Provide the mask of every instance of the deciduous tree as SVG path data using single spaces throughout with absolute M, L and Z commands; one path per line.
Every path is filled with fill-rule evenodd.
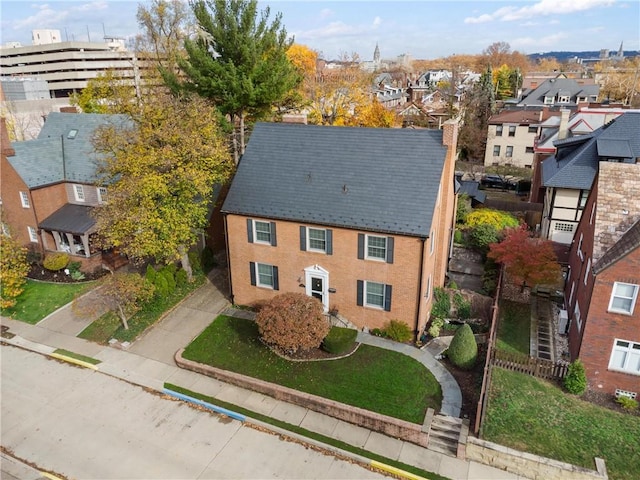
M 487 141 L 487 127 L 489 118 L 493 114 L 495 105 L 495 94 L 492 79 L 492 70 L 490 66 L 487 66 L 480 79 L 465 97 L 462 107 L 463 113 L 463 124 L 461 128 L 459 141 L 462 158 L 470 160 L 478 160 L 484 157 L 486 143 Z
M 525 225 L 509 230 L 502 242 L 490 244 L 488 257 L 504 265 L 508 275 L 516 281 L 521 283 L 522 291 L 528 286 L 544 283 L 554 283 L 559 280 L 561 273 L 560 266 L 557 261 L 557 257 L 550 241 L 531 237 Z
M 70 100 L 71 104 L 80 107 L 83 113 L 98 113 L 102 114 L 129 113 L 135 110 L 138 104 L 136 96 L 135 86 L 122 78 L 118 78 L 113 70 L 106 70 L 103 74 L 99 74 L 96 78 L 91 79 L 87 82 L 87 86 L 79 93 L 72 94 Z
M 152 257 L 159 261 L 168 263 L 180 259 L 190 281 L 192 274 L 187 250 L 197 239 L 198 231 L 206 226 L 214 185 L 224 183 L 232 172 L 233 165 L 219 127 L 218 117 L 212 105 L 204 99 L 197 97 L 187 99 L 156 95 L 154 101 L 142 106 L 142 111 L 129 128 L 109 126 L 100 130 L 95 140 L 96 150 L 106 156 L 99 168 L 103 183 L 109 185 L 108 202 L 96 209 L 98 229 L 104 246 L 114 246 L 133 259 Z
M 5 234 L 0 233 L 0 308 L 9 308 L 14 306 L 17 298 L 22 292 L 30 266 L 27 261 L 27 249 L 23 247 L 14 239 Z
M 88 294 L 74 300 L 73 307 L 74 311 L 81 315 L 92 315 L 99 314 L 109 311 L 114 312 L 120 319 L 124 328 L 128 330 L 128 319 L 134 314 L 141 309 L 143 305 L 153 297 L 154 285 L 137 273 L 118 273 L 107 275 L 98 287 Z
M 302 80 L 286 54 L 293 41 L 287 37 L 281 14 L 277 14 L 271 23 L 269 19 L 270 9 L 266 8 L 258 15 L 257 0 L 193 0 L 192 6 L 200 34 L 194 38 L 185 40 L 187 57 L 178 61 L 186 77 L 184 81 L 176 75 L 167 75 L 165 79 L 174 90 L 187 89 L 213 101 L 222 114 L 228 116 L 234 128 L 233 142 L 234 148 L 234 159 L 237 163 L 245 148 L 245 121 L 247 117 L 258 118 L 270 112 L 272 107 L 281 100 Z

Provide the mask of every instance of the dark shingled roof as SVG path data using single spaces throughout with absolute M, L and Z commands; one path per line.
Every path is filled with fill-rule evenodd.
M 574 137 L 553 143 L 558 149 L 556 155 L 543 161 L 542 168 L 542 182 L 545 187 L 580 189 L 588 190 L 592 188 L 593 182 L 598 169 L 598 162 L 604 159 L 600 155 L 605 157 L 632 158 L 640 158 L 640 112 L 626 112 L 609 123 L 587 135 Z M 570 147 L 578 144 L 577 148 L 566 156 L 562 157 L 562 147 Z M 555 159 L 560 155 L 561 160 Z
M 222 210 L 227 213 L 373 231 L 428 237 L 447 149 L 442 143 L 443 132 L 439 130 L 423 130 L 318 126 L 278 123 L 257 123 L 238 168 Z
M 545 105 L 544 99 L 547 96 L 555 97 L 557 94 L 570 96 L 570 101 L 566 106 L 575 105 L 576 97 L 586 97 L 597 96 L 599 92 L 599 85 L 580 85 L 576 80 L 567 78 L 554 78 L 552 79 L 547 79 L 534 90 L 523 92 L 523 99 L 517 104 L 521 106 L 541 106 Z
M 90 231 L 97 221 L 90 215 L 91 207 L 82 205 L 66 204 L 38 224 L 41 229 L 58 231 L 81 235 Z
M 486 193 L 479 189 L 479 182 L 475 181 L 461 181 L 460 184 L 459 194 L 466 194 L 470 197 L 481 203 L 485 203 L 486 199 Z
M 612 265 L 619 260 L 636 249 L 640 247 L 640 221 L 638 221 L 608 250 L 604 254 L 594 267 L 594 272 L 597 274 Z
M 94 133 L 99 126 L 113 124 L 122 125 L 129 121 L 125 115 L 113 115 L 53 112 L 49 114 L 37 139 L 12 143 L 16 155 L 7 159 L 30 189 L 64 181 L 87 183 L 94 183 L 98 156 L 95 152 L 91 141 Z M 72 130 L 76 131 L 75 138 L 69 138 Z

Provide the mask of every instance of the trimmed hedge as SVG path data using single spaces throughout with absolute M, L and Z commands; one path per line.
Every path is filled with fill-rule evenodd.
M 47 255 L 44 260 L 43 265 L 47 270 L 54 271 L 58 271 L 64 268 L 69 264 L 70 258 L 68 254 L 63 252 L 60 252 Z
M 357 330 L 349 328 L 333 326 L 326 337 L 323 340 L 321 347 L 326 351 L 332 354 L 340 354 L 345 352 L 352 348 L 355 342 L 357 335 Z
M 478 350 L 474 335 L 470 326 L 465 323 L 457 330 L 447 351 L 447 356 L 453 364 L 463 369 L 472 369 L 477 359 Z

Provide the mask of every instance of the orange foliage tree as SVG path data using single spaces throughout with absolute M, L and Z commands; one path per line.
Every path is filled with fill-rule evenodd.
M 507 273 L 510 277 L 521 284 L 521 291 L 524 291 L 525 287 L 543 283 L 554 283 L 559 280 L 561 273 L 560 266 L 557 261 L 557 257 L 550 241 L 532 237 L 524 225 L 518 228 L 510 229 L 502 242 L 489 245 L 488 257 L 504 265 Z
M 285 353 L 294 353 L 298 351 L 319 347 L 322 341 L 330 331 L 330 323 L 324 318 L 322 303 L 315 298 L 301 293 L 294 293 L 290 292 L 279 295 L 262 307 L 256 316 L 256 322 L 262 340 L 273 348 Z

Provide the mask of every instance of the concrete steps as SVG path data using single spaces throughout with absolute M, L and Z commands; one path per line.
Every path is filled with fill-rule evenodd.
M 458 452 L 458 446 L 461 440 L 461 432 L 464 430 L 468 433 L 468 426 L 464 429 L 464 421 L 462 419 L 443 415 L 434 415 L 429 428 L 429 438 L 427 448 L 437 452 L 456 457 Z M 466 437 L 464 441 L 466 444 Z

